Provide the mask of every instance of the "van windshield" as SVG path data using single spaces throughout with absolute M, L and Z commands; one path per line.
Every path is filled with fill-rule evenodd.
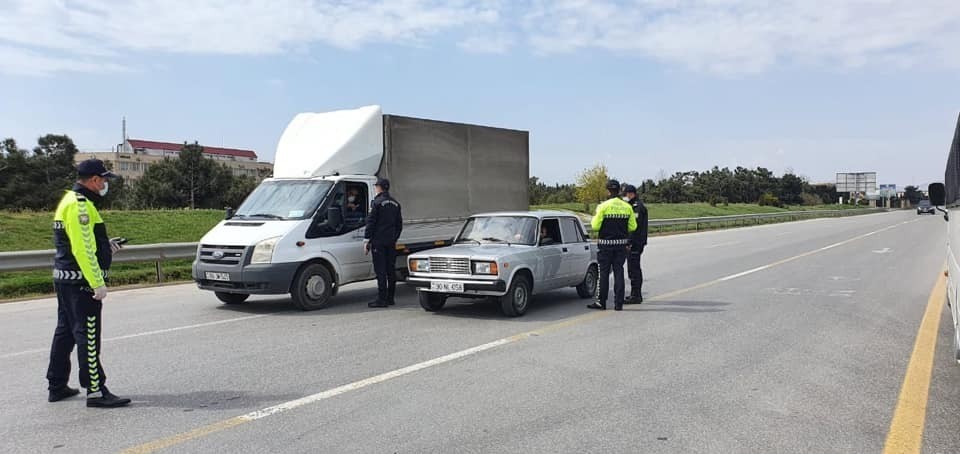
M 330 188 L 333 183 L 325 180 L 272 180 L 261 183 L 244 201 L 235 213 L 234 218 L 251 218 L 297 220 L 311 217 Z

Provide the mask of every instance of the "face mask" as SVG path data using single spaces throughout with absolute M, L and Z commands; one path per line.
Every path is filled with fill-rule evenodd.
M 349 202 L 351 203 L 355 202 L 356 197 L 352 196 L 349 196 L 348 199 Z
M 624 202 L 629 202 L 631 201 L 629 197 L 623 197 L 622 200 L 626 201 Z
M 108 192 L 108 182 L 106 181 L 104 181 L 104 185 L 102 189 L 99 191 L 99 195 L 101 196 L 105 196 Z

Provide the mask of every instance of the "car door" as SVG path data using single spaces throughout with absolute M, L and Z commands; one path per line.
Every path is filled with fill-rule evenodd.
M 562 268 L 564 271 L 566 284 L 571 286 L 580 284 L 586 274 L 591 258 L 590 244 L 583 234 L 580 220 L 572 217 L 560 218 L 561 233 L 563 241 L 563 246 L 562 250 L 563 258 L 563 263 Z
M 307 239 L 308 247 L 322 250 L 336 258 L 339 263 L 341 271 L 340 282 L 345 283 L 370 279 L 373 275 L 372 257 L 364 252 L 363 245 L 364 232 L 363 223 L 357 220 L 350 220 L 345 217 L 343 225 L 337 231 L 319 229 Z M 359 198 L 365 213 L 369 210 L 369 191 L 365 182 L 341 181 L 333 188 L 328 201 L 318 213 L 317 223 L 322 224 L 325 220 L 326 209 L 332 206 L 346 209 L 348 193 L 350 189 L 360 190 Z
M 540 264 L 540 283 L 535 283 L 534 287 L 540 290 L 545 290 L 557 288 L 563 286 L 566 279 L 563 267 L 563 252 L 564 246 L 559 238 L 554 238 L 552 243 L 544 244 L 544 237 L 539 234 L 539 230 L 546 226 L 552 231 L 559 233 L 559 220 L 555 218 L 546 218 L 541 220 L 537 235 L 538 241 L 538 261 Z

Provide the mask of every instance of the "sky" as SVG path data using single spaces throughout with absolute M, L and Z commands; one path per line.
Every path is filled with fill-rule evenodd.
M 45 133 L 68 133 L 83 151 L 108 150 L 121 139 L 121 118 L 127 117 L 128 137 L 252 149 L 269 162 L 285 125 L 299 112 L 319 112 L 379 104 L 386 113 L 520 129 L 530 131 L 531 174 L 548 183 L 571 183 L 584 168 L 603 163 L 615 177 L 629 182 L 715 166 L 766 167 L 778 173 L 790 170 L 815 182 L 833 182 L 836 172 L 877 171 L 879 184 L 922 185 L 941 179 L 960 110 L 960 0 L 450 0 L 163 0 L 0 0 L 0 137 L 13 137 L 25 148 Z

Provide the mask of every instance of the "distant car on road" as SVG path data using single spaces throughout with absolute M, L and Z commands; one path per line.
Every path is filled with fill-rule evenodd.
M 495 298 L 506 316 L 520 316 L 526 312 L 532 294 L 573 286 L 581 298 L 594 298 L 598 282 L 597 250 L 587 235 L 579 218 L 567 212 L 540 211 L 481 214 L 473 216 L 466 220 L 452 246 L 427 251 L 411 255 L 408 260 L 409 272 L 408 283 L 418 288 L 420 305 L 428 312 L 440 311 L 449 297 L 476 298 Z
M 936 214 L 935 207 L 931 204 L 930 200 L 921 200 L 917 207 L 917 215 L 920 215 L 926 213 L 932 214 Z

